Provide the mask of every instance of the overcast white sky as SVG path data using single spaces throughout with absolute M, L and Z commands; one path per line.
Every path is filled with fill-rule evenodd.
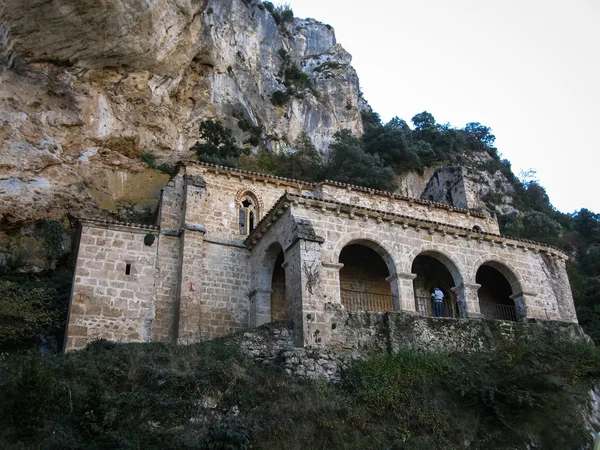
M 600 212 L 600 79 L 600 0 L 414 0 L 410 1 L 374 0 L 287 0 L 297 17 L 311 17 L 334 26 L 339 43 L 353 55 L 353 65 L 357 70 L 365 97 L 386 122 L 395 115 L 409 122 L 415 114 L 426 110 L 433 114 L 437 122 L 460 127 L 472 121 L 491 127 L 500 153 L 511 161 L 516 174 L 523 169 L 535 169 L 540 182 L 546 189 L 554 206 L 566 213 L 583 207 Z

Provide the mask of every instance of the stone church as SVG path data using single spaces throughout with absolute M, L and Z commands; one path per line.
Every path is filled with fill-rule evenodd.
M 467 187 L 456 182 L 451 186 L 441 178 L 429 185 L 422 200 L 336 182 L 313 183 L 187 161 L 163 190 L 155 227 L 89 219 L 80 220 L 79 242 L 65 346 L 67 350 L 82 348 L 90 341 L 101 338 L 125 342 L 167 342 L 190 343 L 221 336 L 276 320 L 288 320 L 296 346 L 326 346 L 333 327 L 331 311 L 399 311 L 426 316 L 440 316 L 440 320 L 483 318 L 494 320 L 577 322 L 565 265 L 567 256 L 555 247 L 500 235 L 496 217 L 473 210 Z M 437 285 L 444 294 L 442 309 L 433 308 L 432 291 Z M 452 206 L 432 200 L 446 199 Z

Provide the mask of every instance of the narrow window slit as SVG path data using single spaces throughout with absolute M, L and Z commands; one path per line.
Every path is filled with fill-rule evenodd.
M 126 275 L 130 275 L 131 273 L 131 264 L 129 263 L 126 264 L 125 273 Z

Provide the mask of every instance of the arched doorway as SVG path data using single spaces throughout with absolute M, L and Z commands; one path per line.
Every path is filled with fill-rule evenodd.
M 277 242 L 272 242 L 264 252 L 264 255 L 257 269 L 256 278 L 256 288 L 252 293 L 252 316 L 251 320 L 252 326 L 258 326 L 273 321 L 286 320 L 287 316 L 286 288 L 284 262 L 284 253 L 281 245 Z
M 283 250 L 280 249 L 280 251 L 275 261 L 272 278 L 271 287 L 272 290 L 271 295 L 271 321 L 281 321 L 286 320 L 287 316 L 286 311 L 286 295 L 285 274 L 285 270 L 283 266 L 284 258 Z
M 385 312 L 394 310 L 394 303 L 391 286 L 387 279 L 390 275 L 389 264 L 393 264 L 388 254 L 375 243 L 363 241 L 349 243 L 343 248 L 338 261 L 344 265 L 340 270 L 340 291 L 342 304 L 347 310 L 356 311 L 362 311 Z M 383 255 L 389 260 L 385 262 Z
M 513 289 L 508 279 L 502 272 L 509 273 L 509 277 L 514 278 L 506 268 L 494 266 L 490 262 L 480 266 L 476 274 L 476 283 L 481 285 L 478 292 L 480 310 L 484 317 L 489 319 L 517 321 L 517 314 L 515 304 L 512 298 Z M 500 269 L 504 269 L 501 273 Z
M 452 288 L 459 284 L 460 280 L 460 275 L 454 264 L 445 256 L 436 252 L 425 252 L 420 254 L 414 259 L 411 270 L 416 276 L 413 281 L 413 285 L 416 311 L 422 315 L 426 316 L 430 316 L 458 318 L 460 316 L 456 296 Z M 436 309 L 436 301 L 432 296 L 436 287 L 443 293 L 443 299 L 440 304 Z

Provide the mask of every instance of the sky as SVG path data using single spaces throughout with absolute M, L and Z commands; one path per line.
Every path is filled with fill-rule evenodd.
M 353 55 L 353 65 L 357 71 L 365 98 L 385 122 L 397 115 L 408 122 L 417 113 L 428 110 L 439 122 L 462 128 L 467 122 L 479 122 L 491 128 L 500 154 L 511 162 L 514 174 L 534 168 L 541 185 L 545 187 L 552 203 L 558 210 L 569 213 L 584 207 L 600 213 L 600 110 L 600 0 L 414 0 L 410 1 L 374 0 L 287 0 L 296 17 L 311 17 L 333 26 L 339 43 Z

